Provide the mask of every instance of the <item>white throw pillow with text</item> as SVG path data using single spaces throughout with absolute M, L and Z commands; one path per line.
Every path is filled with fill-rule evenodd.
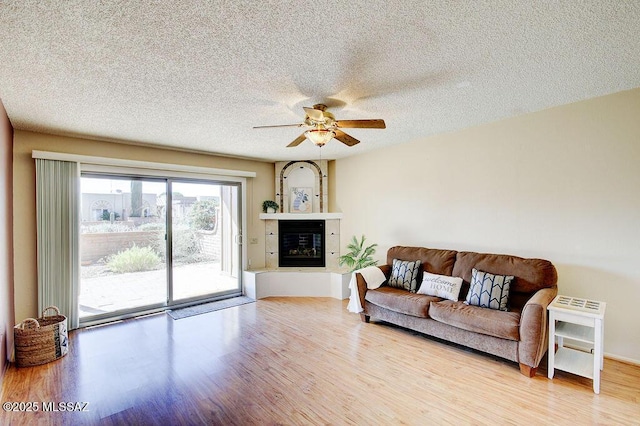
M 423 274 L 423 279 L 417 294 L 422 294 L 444 298 L 450 300 L 457 301 L 461 288 L 463 282 L 462 278 L 429 273 L 425 271 Z

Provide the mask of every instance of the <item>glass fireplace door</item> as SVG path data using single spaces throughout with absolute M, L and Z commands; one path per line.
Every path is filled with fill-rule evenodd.
M 284 267 L 325 267 L 325 252 L 324 248 L 325 240 L 325 220 L 280 220 L 278 233 L 279 237 L 279 266 Z

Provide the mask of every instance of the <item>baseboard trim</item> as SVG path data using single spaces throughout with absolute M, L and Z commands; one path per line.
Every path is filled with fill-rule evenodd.
M 605 352 L 603 357 L 613 360 L 621 362 L 632 365 L 640 366 L 640 360 L 638 360 L 621 356 L 611 353 Z M 580 344 L 580 342 L 570 342 L 572 343 L 565 342 L 565 346 L 569 347 L 586 352 L 592 352 L 592 348 L 585 344 Z
M 609 353 L 605 353 L 604 356 L 606 358 L 617 361 L 637 366 L 640 366 L 640 360 L 636 360 L 631 358 L 624 357 Z

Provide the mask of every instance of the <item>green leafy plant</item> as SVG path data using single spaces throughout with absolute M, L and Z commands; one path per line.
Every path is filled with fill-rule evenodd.
M 109 221 L 111 218 L 111 212 L 107 210 L 104 210 L 102 216 L 102 220 L 107 221 Z M 118 219 L 120 218 L 120 214 L 114 212 L 114 219 Z
M 217 208 L 220 202 L 217 200 L 207 200 L 197 201 L 192 207 L 188 215 L 188 219 L 190 226 L 194 229 L 212 231 L 216 229 L 217 221 Z
M 203 252 L 200 240 L 199 231 L 192 229 L 187 224 L 177 224 L 173 227 L 172 242 L 172 254 L 174 266 L 195 263 L 208 260 L 208 256 Z M 165 252 L 166 242 L 165 232 L 157 232 L 155 241 L 150 242 L 156 252 L 162 254 Z
M 194 263 L 203 260 L 205 257 L 202 252 L 197 231 L 194 230 L 188 227 L 180 226 L 173 227 L 172 246 L 173 259 L 175 263 L 183 264 Z
M 265 200 L 264 202 L 263 200 L 262 206 L 263 212 L 266 213 L 268 209 L 268 208 L 272 208 L 277 211 L 279 209 L 279 205 L 275 201 L 269 200 Z
M 352 237 L 351 242 L 347 245 L 348 253 L 339 257 L 339 262 L 340 266 L 345 265 L 350 268 L 350 272 L 370 266 L 374 266 L 377 265 L 377 261 L 373 260 L 372 256 L 376 250 L 377 244 L 373 244 L 365 247 L 365 236 L 362 234 L 360 242 L 355 235 Z
M 134 229 L 126 225 L 118 223 L 112 223 L 107 222 L 94 225 L 81 225 L 81 233 L 85 234 L 94 233 L 110 233 L 129 232 L 134 231 Z
M 161 222 L 147 222 L 149 223 L 144 223 L 138 226 L 137 230 L 142 231 L 163 231 L 163 239 L 164 237 L 164 232 L 166 227 L 165 223 Z
M 134 246 L 109 257 L 107 261 L 107 265 L 110 270 L 117 273 L 135 272 L 153 270 L 157 267 L 161 260 L 157 253 L 150 247 L 139 247 L 135 245 Z

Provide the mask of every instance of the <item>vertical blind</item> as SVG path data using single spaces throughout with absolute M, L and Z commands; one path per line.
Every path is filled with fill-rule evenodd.
M 78 306 L 79 264 L 79 214 L 80 168 L 77 162 L 50 160 L 36 158 L 37 257 L 38 275 L 38 306 L 40 313 L 45 308 L 52 305 L 58 306 L 62 314 L 67 315 L 69 328 L 77 328 L 79 323 Z

